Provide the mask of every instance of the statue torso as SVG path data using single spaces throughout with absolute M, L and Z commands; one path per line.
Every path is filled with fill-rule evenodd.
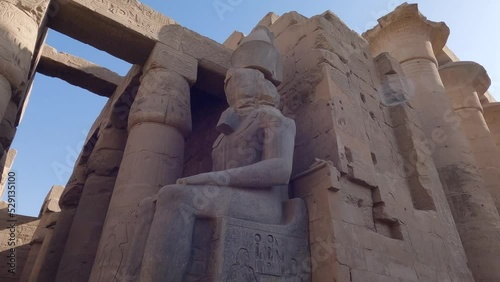
M 265 129 L 273 125 L 271 123 L 282 122 L 286 119 L 277 109 L 265 107 L 256 109 L 251 112 L 244 117 L 240 118 L 239 124 L 233 133 L 226 135 L 221 133 L 213 145 L 212 157 L 213 163 L 213 170 L 217 171 L 246 166 L 256 163 L 262 160 L 262 155 L 266 140 Z

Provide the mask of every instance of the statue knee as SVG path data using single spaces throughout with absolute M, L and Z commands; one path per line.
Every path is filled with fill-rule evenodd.
M 184 204 L 188 202 L 189 196 L 189 190 L 186 186 L 180 185 L 170 185 L 162 187 L 158 194 L 157 205 L 162 206 L 168 205 L 168 206 Z
M 150 212 L 155 209 L 156 201 L 156 197 L 149 197 L 142 200 L 139 205 L 139 214 L 142 215 Z

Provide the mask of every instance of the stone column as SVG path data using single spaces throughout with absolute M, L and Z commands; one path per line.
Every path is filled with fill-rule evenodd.
M 72 175 L 63 193 L 59 202 L 59 205 L 61 209 L 55 226 L 50 239 L 44 242 L 47 246 L 42 246 L 45 251 L 39 255 L 35 264 L 36 265 L 40 265 L 40 270 L 37 277 L 34 277 L 32 281 L 42 282 L 51 281 L 55 281 L 57 272 L 65 247 L 68 236 L 72 226 L 74 217 L 76 212 L 85 180 L 84 174 L 85 170 L 85 165 L 77 165 L 74 170 Z
M 135 229 L 139 204 L 143 199 L 153 196 L 165 185 L 172 184 L 182 175 L 184 160 L 184 153 L 185 137 L 191 130 L 190 95 L 190 84 L 196 80 L 197 60 L 167 49 L 160 50 L 157 45 L 145 67 L 140 87 L 130 111 L 128 122 L 128 129 L 129 133 L 127 143 L 111 200 L 93 268 L 89 281 L 101 281 L 105 282 L 122 281 L 125 261 Z
M 84 282 L 88 281 L 96 253 L 108 207 L 115 184 L 117 172 L 121 162 L 127 138 L 127 133 L 126 129 L 119 129 L 112 126 L 111 122 L 107 121 L 108 124 L 103 124 L 98 139 L 92 152 L 87 161 L 87 175 L 86 180 L 79 203 L 67 241 L 55 281 L 59 281 L 63 282 L 68 281 L 80 281 Z
M 500 150 L 500 102 L 495 102 L 497 103 L 493 103 L 487 104 L 483 106 L 485 119 L 495 142 L 498 150 Z
M 4 154 L 0 161 L 0 167 L 2 170 L 0 182 L 0 198 L 2 197 L 4 193 L 7 180 L 8 179 L 8 175 L 13 165 L 17 152 L 17 151 L 13 149 L 9 149 L 6 153 L 0 148 L 0 155 Z M 0 143 L 0 147 L 3 147 L 1 145 Z
M 16 106 L 22 99 L 22 89 L 25 88 L 29 78 L 31 65 L 37 42 L 38 37 L 42 34 L 41 26 L 47 10 L 49 2 L 48 0 L 33 1 L 23 0 L 8 0 L 0 2 L 0 121 L 4 113 L 11 98 L 16 102 Z
M 481 106 L 480 97 L 487 91 L 491 84 L 491 81 L 484 67 L 474 62 L 455 62 L 444 65 L 440 69 L 440 75 L 446 89 L 454 111 L 461 119 L 461 123 L 472 150 L 475 160 L 482 175 L 486 188 L 492 196 L 498 211 L 500 211 L 500 151 L 498 150 L 493 137 L 483 115 L 483 107 Z
M 12 95 L 12 92 L 10 84 L 8 80 L 4 77 L 0 75 L 0 121 L 2 120 Z
M 427 139 L 423 143 L 429 149 L 435 163 L 467 256 L 470 269 L 477 281 L 500 281 L 500 273 L 497 268 L 500 263 L 500 218 L 490 194 L 486 190 L 480 173 L 475 162 L 468 142 L 460 126 L 460 120 L 453 111 L 439 74 L 434 50 L 442 50 L 449 34 L 449 29 L 445 24 L 428 21 L 419 11 L 417 5 L 402 4 L 393 12 L 379 20 L 379 24 L 373 29 L 365 33 L 364 37 L 369 41 L 371 50 L 374 56 L 387 51 L 399 61 L 414 92 L 410 102 L 417 112 Z
M 24 267 L 19 281 L 24 282 L 29 281 L 38 275 L 41 266 L 36 264 L 37 257 L 43 253 L 43 243 L 48 237 L 49 228 L 47 228 L 53 220 L 55 214 L 59 214 L 60 210 L 59 204 L 59 200 L 64 188 L 63 186 L 53 186 L 47 195 L 42 206 L 39 217 L 40 221 L 36 230 L 30 243 L 30 251 Z
M 18 111 L 18 107 L 15 101 L 11 100 L 8 103 L 3 119 L 0 123 L 0 143 L 2 147 L 6 150 L 9 148 L 13 140 L 14 136 L 16 132 L 16 120 Z

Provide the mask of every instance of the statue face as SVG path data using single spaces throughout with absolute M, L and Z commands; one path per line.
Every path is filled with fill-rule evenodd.
M 265 79 L 263 73 L 255 69 L 242 68 L 238 69 L 233 68 L 228 71 L 226 75 L 225 86 L 225 92 L 227 100 L 230 106 L 235 109 L 235 111 L 251 108 L 255 108 L 259 105 L 267 105 L 277 107 L 279 102 L 279 96 L 275 86 L 269 81 Z
M 257 95 L 257 86 L 258 76 L 261 75 L 263 76 L 259 71 L 251 69 L 230 69 L 226 75 L 225 86 L 225 91 L 227 100 L 230 106 L 236 110 L 243 109 L 256 106 L 255 102 Z

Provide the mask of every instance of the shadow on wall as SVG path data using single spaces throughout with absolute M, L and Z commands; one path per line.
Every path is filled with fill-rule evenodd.
M 38 226 L 39 222 L 38 218 L 14 214 L 12 216 L 8 212 L 7 202 L 1 202 L 0 217 L 0 281 L 5 282 L 18 282 L 31 248 L 30 244 L 33 235 Z

